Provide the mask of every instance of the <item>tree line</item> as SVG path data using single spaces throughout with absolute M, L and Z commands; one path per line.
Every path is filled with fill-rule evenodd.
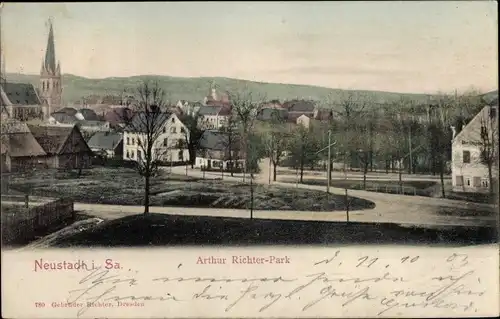
M 340 163 L 344 172 L 354 169 L 363 171 L 363 183 L 366 187 L 366 173 L 376 170 L 398 172 L 400 183 L 402 173 L 427 173 L 439 175 L 444 187 L 444 176 L 448 173 L 451 156 L 451 144 L 453 135 L 459 133 L 465 124 L 473 118 L 487 103 L 476 91 L 461 95 L 439 94 L 425 106 L 403 98 L 395 102 L 381 104 L 348 92 L 336 104 L 327 100 L 322 102 L 334 111 L 334 116 L 326 121 L 315 121 L 307 126 L 294 124 L 278 116 L 264 122 L 256 120 L 266 99 L 249 91 L 227 92 L 232 110 L 226 118 L 226 124 L 219 130 L 227 136 L 226 145 L 229 163 L 244 158 L 244 175 L 250 174 L 250 183 L 261 159 L 268 158 L 273 168 L 272 177 L 276 182 L 278 166 L 291 166 L 299 170 L 301 183 L 305 169 L 329 168 L 332 173 L 334 163 Z M 158 85 L 145 82 L 137 88 L 138 101 L 130 106 L 136 112 L 142 112 L 145 116 L 141 124 L 144 138 L 140 146 L 144 148 L 144 161 L 138 165 L 138 171 L 145 179 L 148 188 L 150 178 L 156 174 L 159 164 L 153 157 L 152 149 L 159 135 L 155 121 L 160 120 L 166 93 Z M 199 151 L 198 142 L 204 131 L 200 124 L 201 114 L 182 114 L 182 121 L 186 128 L 186 145 L 189 151 L 189 162 L 192 167 Z M 486 133 L 480 135 L 481 161 L 492 171 L 498 158 L 497 137 L 492 126 L 485 126 Z M 149 190 L 145 190 L 145 203 L 149 202 Z M 330 148 L 329 163 L 326 149 Z M 490 171 L 491 188 L 494 182 Z

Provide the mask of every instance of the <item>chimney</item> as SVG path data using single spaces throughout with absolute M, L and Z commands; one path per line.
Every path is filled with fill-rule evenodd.
M 450 127 L 452 131 L 452 139 L 453 141 L 456 136 L 457 131 L 456 133 L 456 127 L 454 126 L 450 126 Z

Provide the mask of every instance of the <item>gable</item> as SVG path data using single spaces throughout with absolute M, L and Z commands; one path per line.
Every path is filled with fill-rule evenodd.
M 481 142 L 481 128 L 484 122 L 488 125 L 491 123 L 489 118 L 490 114 L 490 106 L 485 106 L 468 124 L 464 126 L 461 132 L 457 134 L 453 140 L 453 145 L 479 145 Z M 489 132 L 493 131 L 489 127 Z M 498 115 L 495 119 L 498 120 Z
M 8 153 L 12 157 L 25 157 L 42 156 L 47 155 L 42 148 L 30 132 L 22 132 L 20 133 L 10 133 L 3 138 L 2 139 L 2 153 Z
M 168 131 L 170 127 L 175 126 L 179 126 L 184 128 L 184 130 L 188 131 L 188 129 L 184 123 L 182 121 L 176 114 L 172 113 L 170 117 L 165 121 L 163 125 L 167 130 Z M 173 122 L 172 123 L 172 118 L 175 121 Z M 162 128 L 163 130 L 163 127 Z
M 69 135 L 72 129 L 71 127 L 50 126 L 44 125 L 28 125 L 30 130 L 37 141 L 42 147 L 47 154 L 56 154 L 62 146 Z
M 59 150 L 57 154 L 69 154 L 85 152 L 91 152 L 89 147 L 78 128 L 74 127 L 61 148 Z
M 102 149 L 111 150 L 116 148 L 122 142 L 123 138 L 122 134 L 118 133 L 106 132 L 96 132 L 90 139 L 86 144 L 92 149 Z

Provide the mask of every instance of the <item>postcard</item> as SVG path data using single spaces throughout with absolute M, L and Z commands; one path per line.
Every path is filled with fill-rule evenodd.
M 1 211 L 2 318 L 358 318 L 497 317 L 500 313 L 500 270 L 498 194 L 499 190 L 497 4 L 491 1 L 430 2 L 207 2 L 0 3 Z

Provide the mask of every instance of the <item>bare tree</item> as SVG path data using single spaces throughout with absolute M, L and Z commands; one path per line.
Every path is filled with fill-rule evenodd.
M 265 100 L 261 97 L 256 97 L 249 91 L 245 91 L 241 92 L 227 92 L 231 105 L 231 111 L 236 115 L 236 119 L 240 132 L 243 153 L 245 157 L 245 163 L 244 168 L 243 181 L 245 180 L 245 176 L 249 169 L 250 169 L 251 178 L 253 178 L 253 170 L 249 168 L 255 165 L 255 156 L 249 152 L 254 149 L 254 145 L 250 145 L 254 131 L 254 126 L 257 115 L 262 107 L 262 101 Z
M 191 168 L 194 168 L 196 157 L 196 153 L 198 149 L 198 144 L 199 140 L 203 134 L 204 130 L 201 128 L 200 123 L 203 119 L 203 115 L 202 115 L 197 112 L 192 113 L 186 113 L 182 114 L 181 119 L 186 128 L 184 131 L 185 143 L 188 149 L 189 155 L 189 163 L 191 166 Z
M 285 123 L 285 119 L 279 115 L 277 110 L 272 110 L 274 111 L 269 122 L 266 122 L 262 131 L 262 137 L 266 153 L 269 157 L 271 163 L 273 167 L 273 181 L 277 181 L 277 167 L 282 159 L 288 147 L 289 140 L 292 135 L 292 131 L 290 130 L 290 126 Z
M 312 134 L 310 129 L 301 125 L 299 125 L 294 131 L 293 136 L 289 140 L 288 148 L 290 152 L 292 161 L 295 167 L 300 170 L 300 183 L 303 183 L 303 175 L 304 167 L 309 164 L 309 165 L 315 162 L 319 159 L 318 150 L 320 147 L 319 142 L 316 137 Z
M 358 119 L 362 116 L 367 105 L 367 99 L 363 96 L 358 96 L 349 91 L 347 92 L 343 92 L 338 102 L 334 102 L 332 98 L 329 98 L 328 104 L 330 104 L 334 115 L 335 120 L 331 121 L 331 130 L 334 135 L 334 139 L 337 143 L 336 146 L 339 152 L 343 154 L 344 164 L 345 169 L 347 166 L 347 161 L 352 164 L 352 161 L 359 148 L 357 145 L 352 145 L 353 137 L 357 136 L 357 133 L 351 128 Z M 330 176 L 328 177 L 331 181 L 332 175 L 332 169 L 330 169 Z M 332 159 L 329 164 L 331 168 L 333 167 Z
M 488 171 L 489 189 L 490 195 L 493 196 L 496 189 L 496 181 L 494 176 L 498 176 L 498 161 L 499 157 L 498 142 L 498 116 L 496 106 L 488 106 L 481 112 L 480 119 L 481 126 L 480 127 L 479 141 L 480 151 L 480 162 L 487 166 Z
M 353 134 L 351 134 L 352 138 L 350 144 L 354 149 L 357 155 L 360 167 L 363 173 L 363 189 L 366 189 L 366 177 L 370 163 L 372 151 L 373 151 L 373 136 L 370 131 L 372 123 L 371 119 L 368 117 L 366 118 L 359 118 L 352 122 L 352 126 L 348 128 Z
M 438 170 L 440 177 L 442 198 L 446 197 L 446 192 L 445 188 L 444 175 L 446 171 L 447 163 L 451 158 L 451 144 L 453 136 L 451 130 L 452 118 L 451 114 L 456 101 L 450 95 L 444 94 L 439 94 L 432 105 L 433 112 L 431 111 L 429 122 L 427 126 L 429 146 L 431 149 L 431 157 L 433 158 L 434 166 Z
M 238 147 L 235 146 L 240 140 L 240 134 L 238 126 L 238 120 L 236 114 L 230 112 L 227 116 L 224 124 L 221 128 L 220 131 L 224 133 L 226 138 L 224 139 L 224 143 L 223 147 L 227 154 L 227 158 L 229 162 L 229 168 L 231 176 L 234 176 L 234 168 L 238 165 L 234 165 L 239 159 L 239 155 L 240 153 Z
M 405 135 L 405 122 L 400 116 L 397 106 L 393 105 L 389 105 L 390 110 L 385 120 L 380 124 L 380 131 L 383 132 L 385 139 L 385 143 L 382 144 L 380 148 L 385 154 L 385 156 L 390 158 L 390 166 L 397 168 L 400 193 L 403 189 L 402 173 L 403 171 L 403 159 L 405 155 L 405 151 L 407 150 Z
M 134 113 L 132 117 L 124 119 L 126 124 L 126 131 L 132 134 L 137 138 L 137 143 L 138 147 L 137 154 L 136 171 L 143 177 L 145 182 L 144 189 L 144 214 L 149 213 L 150 193 L 150 186 L 151 178 L 157 175 L 158 171 L 159 163 L 165 159 L 166 149 L 160 140 L 160 136 L 164 133 L 163 130 L 164 125 L 170 114 L 161 111 L 165 105 L 165 92 L 159 87 L 158 83 L 152 83 L 145 81 L 137 87 L 137 102 L 130 106 Z

